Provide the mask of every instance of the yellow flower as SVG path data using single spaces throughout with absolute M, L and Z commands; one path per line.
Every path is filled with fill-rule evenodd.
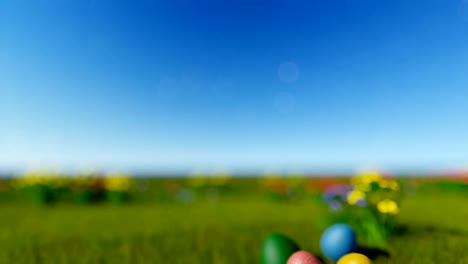
M 116 191 L 128 191 L 132 184 L 132 180 L 128 177 L 123 175 L 112 175 L 104 178 L 105 182 L 105 187 L 107 190 Z
M 368 184 L 362 183 L 358 183 L 360 184 L 355 184 L 355 188 L 360 191 L 365 192 L 369 192 L 371 190 L 371 186 Z
M 388 199 L 386 199 L 381 201 L 377 204 L 377 208 L 381 213 L 386 214 L 391 214 L 395 215 L 399 213 L 399 209 L 398 205 L 395 201 Z
M 370 184 L 374 182 L 378 182 L 382 180 L 382 176 L 377 172 L 370 172 L 366 173 L 361 176 L 362 178 L 362 182 L 368 184 Z
M 365 193 L 359 190 L 352 190 L 347 196 L 347 200 L 349 204 L 354 205 L 359 201 L 365 199 Z
M 365 192 L 370 191 L 371 187 L 370 185 L 373 183 L 379 183 L 384 180 L 383 179 L 381 175 L 377 172 L 373 171 L 369 172 L 368 172 L 355 176 L 351 179 L 351 183 L 357 187 L 360 190 Z
M 379 186 L 382 188 L 385 188 L 390 189 L 396 191 L 400 190 L 399 189 L 399 186 L 397 182 L 394 180 L 383 180 L 379 182 Z
M 29 186 L 42 185 L 47 185 L 53 187 L 63 187 L 66 183 L 67 179 L 54 172 L 40 171 L 31 171 L 21 176 L 16 178 L 13 183 L 13 186 L 17 188 L 21 188 Z

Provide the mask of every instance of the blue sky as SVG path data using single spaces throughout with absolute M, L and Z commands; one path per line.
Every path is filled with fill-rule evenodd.
M 360 1 L 342 0 L 287 1 L 227 0 L 121 1 L 19 0 L 0 2 L 0 170 L 16 170 L 34 167 L 51 167 L 69 170 L 88 168 L 147 172 L 232 170 L 238 172 L 266 171 L 341 172 L 370 167 L 388 170 L 435 170 L 468 166 L 468 2 L 424 0 Z

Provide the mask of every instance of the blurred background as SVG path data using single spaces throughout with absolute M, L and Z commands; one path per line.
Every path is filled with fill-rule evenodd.
M 319 247 L 320 234 L 331 224 L 346 222 L 356 231 L 361 251 L 378 263 L 468 263 L 468 227 L 468 137 L 468 1 L 403 1 L 295 0 L 285 1 L 143 0 L 135 1 L 7 0 L 0 2 L 0 263 L 251 263 L 274 264 L 263 261 L 262 242 L 270 232 L 280 232 L 331 264 Z

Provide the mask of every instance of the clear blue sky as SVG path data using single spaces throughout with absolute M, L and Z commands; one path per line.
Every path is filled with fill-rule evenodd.
M 227 169 L 236 171 L 299 170 L 315 172 L 353 170 L 364 167 L 375 167 L 389 170 L 457 168 L 468 165 L 468 2 L 444 0 L 362 0 L 295 0 L 273 1 L 243 0 L 99 1 L 45 0 L 37 1 L 9 0 L 0 2 L 0 167 L 4 170 L 51 166 L 64 169 L 91 168 L 136 171 L 178 171 Z

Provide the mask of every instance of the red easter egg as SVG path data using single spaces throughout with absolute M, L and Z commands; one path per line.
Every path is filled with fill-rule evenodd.
M 296 252 L 290 256 L 287 262 L 287 264 L 322 264 L 315 256 L 310 253 L 306 251 L 301 250 Z

